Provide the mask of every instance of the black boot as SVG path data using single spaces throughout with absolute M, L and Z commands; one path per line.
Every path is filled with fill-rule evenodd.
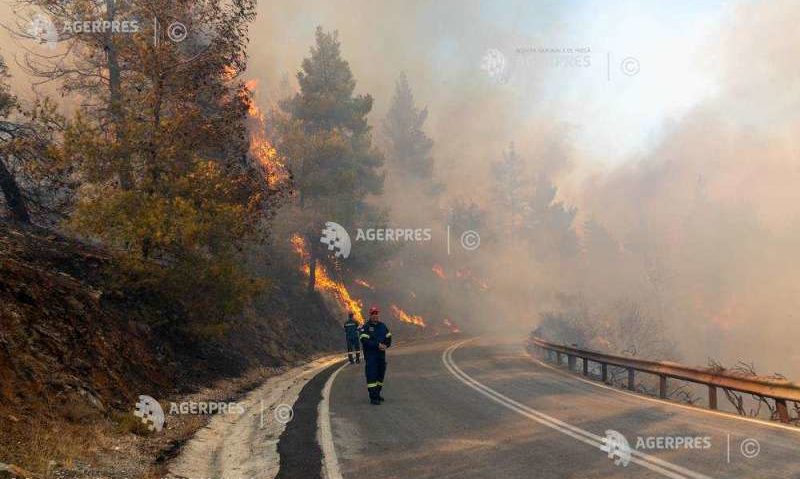
M 381 404 L 380 397 L 378 389 L 378 387 L 370 387 L 372 388 L 368 388 L 370 403 L 374 405 L 379 405 Z

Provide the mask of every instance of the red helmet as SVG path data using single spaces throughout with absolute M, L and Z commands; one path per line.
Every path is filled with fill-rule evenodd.
M 370 306 L 369 313 L 370 315 L 374 314 L 378 314 L 380 311 L 378 307 L 376 306 L 372 306 L 371 308 Z

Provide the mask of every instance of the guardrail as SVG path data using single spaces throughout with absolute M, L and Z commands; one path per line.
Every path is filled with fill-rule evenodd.
M 778 419 L 782 422 L 789 422 L 787 401 L 800 402 L 800 385 L 783 379 L 736 375 L 731 373 L 719 373 L 706 369 L 689 367 L 670 362 L 644 360 L 630 357 L 618 356 L 552 343 L 537 337 L 531 337 L 528 344 L 538 350 L 544 360 L 555 353 L 555 359 L 558 364 L 562 364 L 562 355 L 566 355 L 569 369 L 575 371 L 578 358 L 582 360 L 582 372 L 584 376 L 589 376 L 589 362 L 601 364 L 601 378 L 604 383 L 608 383 L 608 365 L 628 370 L 627 388 L 631 390 L 635 389 L 635 375 L 637 371 L 657 375 L 659 379 L 659 394 L 661 398 L 667 398 L 667 380 L 671 378 L 706 385 L 708 389 L 708 399 L 709 409 L 718 409 L 717 389 L 721 388 L 750 394 L 774 400 Z

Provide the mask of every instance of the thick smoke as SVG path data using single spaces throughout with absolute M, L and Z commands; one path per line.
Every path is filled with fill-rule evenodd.
M 401 70 L 407 74 L 419 106 L 430 109 L 427 132 L 433 138 L 436 176 L 446 186 L 435 207 L 388 180 L 387 194 L 382 200 L 390 209 L 393 222 L 441 229 L 454 202 L 476 203 L 488 219 L 482 247 L 471 256 L 447 257 L 442 251 L 431 253 L 449 276 L 465 267 L 489 287 L 478 295 L 452 287 L 443 292 L 439 307 L 455 310 L 476 330 L 525 330 L 534 327 L 542 312 L 555 310 L 576 299 L 602 316 L 620 303 L 636 304 L 650 319 L 664 323 L 665 342 L 674 342 L 683 360 L 703 364 L 711 356 L 729 364 L 739 359 L 754 361 L 759 371 L 800 375 L 798 346 L 800 294 L 799 220 L 798 97 L 797 80 L 800 10 L 789 1 L 738 6 L 711 43 L 690 54 L 713 57 L 718 93 L 694 107 L 688 114 L 665 125 L 659 141 L 618 165 L 599 170 L 593 158 L 580 155 L 572 145 L 571 128 L 537 112 L 548 100 L 547 67 L 531 63 L 502 85 L 480 70 L 481 58 L 488 48 L 513 49 L 518 44 L 546 43 L 553 30 L 519 32 L 513 24 L 493 23 L 480 16 L 486 2 L 314 2 L 299 10 L 291 1 L 263 3 L 251 48 L 251 73 L 276 86 L 287 71 L 292 76 L 311 43 L 314 25 L 339 30 L 343 51 L 358 80 L 358 91 L 371 93 L 377 101 L 372 119 L 377 135 Z M 554 201 L 578 208 L 572 227 L 578 239 L 578 254 L 568 257 L 532 253 L 530 243 L 502 229 L 507 212 L 495 199 L 492 166 L 512 142 L 523 163 L 524 188 L 530 195 L 545 178 L 559 188 Z M 570 12 L 547 11 L 542 13 L 557 24 Z M 395 284 L 413 288 L 417 278 L 395 278 Z M 479 306 L 468 312 L 458 308 L 465 303 Z
M 638 292 L 650 290 L 649 299 L 661 304 L 672 334 L 690 361 L 703 362 L 707 356 L 715 356 L 730 364 L 739 359 L 754 361 L 761 373 L 784 372 L 796 377 L 800 375 L 797 312 L 800 305 L 800 257 L 797 246 L 800 242 L 800 191 L 797 187 L 800 176 L 796 74 L 798 66 L 798 32 L 791 26 L 800 21 L 800 9 L 789 1 L 741 6 L 719 40 L 721 65 L 718 96 L 701 104 L 674 126 L 651 151 L 619 167 L 588 179 L 579 200 L 583 211 L 594 216 L 610 230 L 623 252 L 620 257 L 640 264 Z

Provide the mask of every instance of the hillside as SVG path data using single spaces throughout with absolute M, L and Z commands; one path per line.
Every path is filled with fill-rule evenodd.
M 0 463 L 13 463 L 40 472 L 49 458 L 57 462 L 73 460 L 68 452 L 50 443 L 58 440 L 58 432 L 105 422 L 123 429 L 139 393 L 166 399 L 190 393 L 224 378 L 234 378 L 261 366 L 282 366 L 339 345 L 339 323 L 325 310 L 319 297 L 307 297 L 301 279 L 287 272 L 281 280 L 275 280 L 256 306 L 256 318 L 233 322 L 219 336 L 199 338 L 184 328 L 173 327 L 181 315 L 160 292 L 145 289 L 129 290 L 120 278 L 120 263 L 110 252 L 45 230 L 0 222 L 0 437 L 6 439 L 0 451 Z

